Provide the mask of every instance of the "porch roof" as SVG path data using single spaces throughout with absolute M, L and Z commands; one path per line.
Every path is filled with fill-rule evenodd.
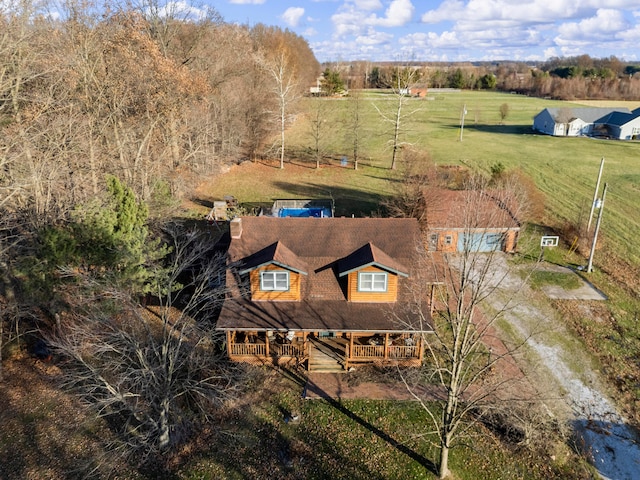
M 425 317 L 418 315 L 415 304 L 411 308 L 407 304 L 393 303 L 386 304 L 374 303 L 354 303 L 343 300 L 323 301 L 304 300 L 297 302 L 286 302 L 264 301 L 254 302 L 244 299 L 236 299 L 225 303 L 216 329 L 223 330 L 234 330 L 257 331 L 265 330 L 328 331 L 399 332 L 431 332 L 429 309 L 425 304 L 421 309 Z

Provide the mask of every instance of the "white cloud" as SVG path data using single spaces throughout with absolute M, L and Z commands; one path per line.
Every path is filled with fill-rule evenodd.
M 305 9 L 301 7 L 289 7 L 281 16 L 282 20 L 288 25 L 292 27 L 297 27 L 300 21 L 305 12 Z
M 596 13 L 596 17 L 586 18 L 579 22 L 571 23 L 567 23 L 559 26 L 558 30 L 559 34 L 559 39 L 564 42 L 574 40 L 586 40 L 606 37 L 624 30 L 629 26 L 621 11 L 609 9 L 599 9 Z
M 345 2 L 331 18 L 334 26 L 335 36 L 339 38 L 349 35 L 353 35 L 357 36 L 363 34 L 368 26 L 395 27 L 400 27 L 410 22 L 414 14 L 415 8 L 410 0 L 392 0 L 382 17 L 370 11 L 382 9 L 383 5 L 379 0 L 346 0 Z
M 370 16 L 367 20 L 368 24 L 386 27 L 395 27 L 402 26 L 411 21 L 415 8 L 410 0 L 393 0 L 385 12 L 385 17 L 380 18 L 375 15 Z
M 335 34 L 338 38 L 349 35 L 358 35 L 363 31 L 362 16 L 360 12 L 352 8 L 346 8 L 332 15 L 331 19 L 334 25 Z
M 308 37 L 316 36 L 318 33 L 319 32 L 315 29 L 311 27 L 308 28 L 303 31 L 303 36 Z
M 331 18 L 334 29 L 333 43 L 340 42 L 349 52 L 325 46 L 323 52 L 331 50 L 341 57 L 349 55 L 353 58 L 366 54 L 377 60 L 389 52 L 389 59 L 402 50 L 416 52 L 415 58 L 461 60 L 497 58 L 543 60 L 551 56 L 589 54 L 593 56 L 616 55 L 621 58 L 630 58 L 640 41 L 640 0 L 501 0 L 340 0 Z M 414 28 L 415 19 L 422 20 L 422 27 Z M 387 39 L 383 34 L 395 36 Z
M 234 4 L 252 4 L 257 5 L 265 3 L 266 0 L 229 0 L 229 3 Z
M 175 18 L 191 20 L 200 20 L 206 18 L 209 12 L 207 8 L 202 9 L 196 7 L 191 4 L 184 1 L 176 1 L 172 2 L 168 2 L 163 6 L 158 8 L 157 15 L 164 18 Z
M 616 36 L 625 43 L 627 48 L 632 45 L 634 46 L 629 50 L 634 50 L 636 45 L 640 42 L 640 25 L 636 25 L 632 28 L 621 32 Z
M 554 23 L 559 20 L 578 19 L 593 12 L 602 7 L 603 3 L 601 0 L 584 0 L 580 1 L 570 0 L 529 0 L 515 2 L 511 0 L 470 0 L 466 2 L 459 0 L 445 0 L 435 9 L 429 10 L 422 15 L 421 19 L 423 23 L 438 23 L 444 21 L 474 21 L 481 27 L 483 22 L 500 20 L 521 22 L 526 24 L 535 23 Z M 626 8 L 639 5 L 638 0 L 610 0 L 606 3 L 608 8 Z
M 393 35 L 377 31 L 370 27 L 365 35 L 363 35 L 356 37 L 355 42 L 360 45 L 379 45 L 389 43 L 393 39 Z
M 371 11 L 377 10 L 382 8 L 382 3 L 378 0 L 353 0 L 354 7 L 358 10 Z

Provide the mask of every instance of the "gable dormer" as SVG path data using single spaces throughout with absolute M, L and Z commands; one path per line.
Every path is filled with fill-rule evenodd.
M 339 277 L 347 277 L 347 300 L 351 302 L 397 302 L 398 284 L 399 276 L 408 277 L 408 270 L 402 265 L 370 242 L 369 242 L 338 262 Z
M 293 252 L 279 241 L 268 246 L 243 260 L 241 269 L 239 271 L 240 276 L 249 274 L 251 293 L 251 300 L 256 301 L 264 300 L 275 301 L 299 301 L 301 294 L 301 275 L 307 275 L 307 265 Z

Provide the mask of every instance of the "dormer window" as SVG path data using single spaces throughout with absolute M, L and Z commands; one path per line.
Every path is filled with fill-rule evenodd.
M 387 292 L 388 276 L 387 272 L 360 272 L 358 278 L 358 290 L 362 292 Z
M 260 276 L 261 280 L 260 285 L 261 290 L 266 291 L 289 291 L 289 271 L 264 271 L 260 272 Z

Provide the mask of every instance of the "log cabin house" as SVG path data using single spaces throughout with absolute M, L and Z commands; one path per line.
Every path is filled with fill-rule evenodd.
M 420 366 L 424 355 L 424 334 L 432 332 L 430 307 L 433 298 L 421 298 L 433 293 L 424 277 L 419 281 L 419 252 L 422 244 L 416 219 L 382 218 L 277 218 L 265 217 L 238 217 L 230 222 L 231 240 L 228 252 L 227 295 L 216 328 L 225 332 L 228 355 L 231 360 L 259 364 L 292 364 L 305 366 L 309 371 L 345 371 L 360 364 Z

